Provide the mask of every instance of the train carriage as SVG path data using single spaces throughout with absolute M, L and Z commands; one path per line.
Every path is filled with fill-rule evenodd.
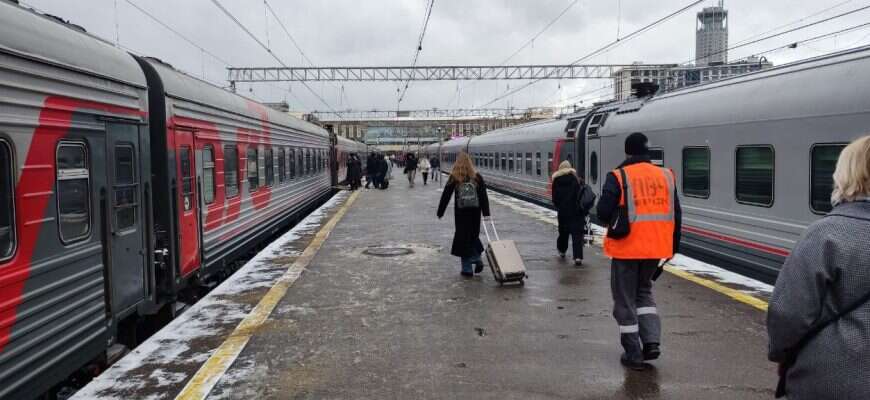
M 146 283 L 146 269 L 151 267 L 151 253 L 141 251 L 149 240 L 143 220 L 147 220 L 151 180 L 149 171 L 146 78 L 134 60 L 127 54 L 102 41 L 74 29 L 5 2 L 0 2 L 0 151 L 0 311 L 0 398 L 33 398 L 104 350 L 119 322 L 136 311 L 154 292 Z

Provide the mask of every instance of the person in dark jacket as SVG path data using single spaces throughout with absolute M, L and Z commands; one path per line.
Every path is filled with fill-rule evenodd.
M 405 158 L 405 165 L 404 172 L 407 176 L 409 183 L 409 187 L 413 188 L 417 170 L 418 166 L 418 162 L 416 156 L 412 153 L 408 153 Z
M 608 173 L 597 208 L 597 216 L 600 220 L 610 224 L 604 246 L 605 254 L 612 259 L 611 272 L 611 291 L 614 301 L 613 315 L 619 327 L 620 339 L 624 352 L 620 358 L 620 363 L 633 370 L 646 370 L 649 366 L 644 362 L 660 358 L 661 324 L 653 294 L 652 278 L 661 264 L 671 258 L 678 251 L 681 226 L 681 210 L 673 172 L 653 165 L 650 160 L 647 136 L 637 132 L 628 136 L 625 141 L 625 151 L 627 158 L 617 169 Z M 625 172 L 626 187 L 630 192 L 626 194 L 613 171 Z M 627 207 L 627 216 L 619 211 L 623 197 L 635 203 Z M 644 190 L 638 187 L 636 182 L 669 189 L 663 190 Z M 616 232 L 616 225 L 630 228 L 627 234 L 621 235 Z M 659 212 L 662 205 L 668 210 L 664 215 Z M 612 224 L 615 215 L 620 217 L 616 224 Z
M 351 190 L 357 190 L 361 185 L 361 181 L 362 169 L 361 162 L 358 155 L 354 153 L 349 156 L 347 163 L 347 180 Z
M 371 152 L 367 158 L 366 163 L 366 170 L 365 172 L 366 176 L 366 180 L 365 189 L 369 189 L 369 185 L 374 182 L 377 175 L 378 165 L 378 159 L 375 153 Z
M 785 394 L 789 400 L 870 399 L 870 304 L 866 297 L 870 291 L 870 246 L 867 239 L 870 235 L 870 135 L 853 142 L 841 152 L 833 175 L 834 189 L 831 198 L 834 208 L 829 214 L 809 226 L 790 254 L 779 272 L 766 316 L 769 339 L 769 359 L 780 364 L 779 371 L 784 384 Z
M 471 182 L 475 185 L 479 207 L 473 208 L 460 208 L 454 199 L 454 210 L 455 232 L 451 248 L 451 254 L 461 258 L 462 275 L 468 277 L 483 271 L 483 262 L 481 258 L 484 248 L 479 238 L 480 234 L 481 215 L 485 217 L 490 217 L 490 210 L 485 181 L 474 169 L 470 158 L 467 153 L 463 152 L 459 155 L 444 189 L 440 201 L 437 213 L 439 220 L 443 217 L 448 204 L 461 184 Z
M 582 265 L 583 255 L 584 228 L 585 224 L 586 212 L 580 205 L 580 199 L 582 187 L 581 182 L 569 161 L 563 161 L 552 177 L 552 200 L 557 211 L 558 229 L 557 247 L 560 257 L 564 259 L 568 248 L 569 236 L 572 241 L 572 255 L 576 266 Z
M 432 156 L 430 160 L 431 173 L 433 182 L 434 181 L 440 181 L 440 177 L 441 173 L 440 168 L 440 161 L 438 157 L 439 156 Z

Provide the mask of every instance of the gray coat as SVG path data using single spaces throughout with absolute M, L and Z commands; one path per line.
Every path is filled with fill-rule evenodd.
M 842 214 L 828 216 L 811 225 L 791 253 L 779 274 L 768 310 L 769 360 L 781 363 L 788 358 L 789 352 L 814 325 L 828 320 L 840 310 L 846 308 L 870 291 L 870 223 L 849 217 L 870 218 L 870 202 L 855 202 L 838 205 L 830 214 Z M 814 399 L 870 399 L 870 304 L 866 304 L 826 327 L 800 351 L 795 363 L 788 372 L 786 383 L 789 400 Z

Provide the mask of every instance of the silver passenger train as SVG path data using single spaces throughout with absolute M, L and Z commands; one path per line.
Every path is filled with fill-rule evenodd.
M 498 130 L 478 137 L 456 139 L 426 148 L 427 153 L 441 153 L 443 171 L 449 171 L 458 151 L 468 151 L 491 188 L 549 204 L 550 174 L 561 160 L 574 158 L 579 174 L 599 194 L 607 174 L 625 158 L 623 143 L 626 135 L 641 131 L 650 138 L 652 162 L 673 169 L 679 182 L 683 212 L 682 252 L 772 283 L 789 252 L 807 226 L 831 209 L 832 175 L 839 153 L 848 142 L 868 133 L 870 119 L 870 47 L 863 47 L 655 96 L 602 105 L 557 119 Z

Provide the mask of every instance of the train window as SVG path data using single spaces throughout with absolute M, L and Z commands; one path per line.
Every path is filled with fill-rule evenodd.
M 0 260 L 4 260 L 9 258 L 14 254 L 16 243 L 14 220 L 15 215 L 14 210 L 14 167 L 11 149 L 5 141 L 0 140 L 0 168 Z
M 497 170 L 500 168 L 500 162 L 501 156 L 500 158 L 500 153 L 494 153 L 494 169 Z
M 533 167 L 532 153 L 526 153 L 525 158 L 525 172 L 526 174 L 531 176 L 532 174 L 532 165 Z
M 553 154 L 552 152 L 548 152 L 547 170 L 547 174 L 548 176 L 552 176 L 553 172 L 552 170 L 553 158 Z
M 203 147 L 202 155 L 203 159 L 203 193 L 202 193 L 204 204 L 210 204 L 214 202 L 215 194 L 215 172 L 214 153 L 214 149 L 210 144 Z
M 296 175 L 296 163 L 297 165 L 296 156 L 296 149 L 294 148 L 290 148 L 289 151 L 288 162 L 289 160 L 289 166 L 288 170 L 290 179 L 295 179 Z
M 264 150 L 264 163 L 265 165 L 264 170 L 265 186 L 269 187 L 273 186 L 274 180 L 274 152 L 272 147 L 267 146 Z
M 278 173 L 279 183 L 283 183 L 286 179 L 286 150 L 283 148 L 279 148 L 277 156 L 278 156 L 278 163 L 277 161 L 278 169 Z
M 606 119 L 606 114 L 595 114 L 590 121 L 588 125 L 587 132 L 587 136 L 594 136 L 598 135 L 599 127 L 603 126 Z
M 711 173 L 710 166 L 710 149 L 707 147 L 688 147 L 683 149 L 682 191 L 685 196 L 704 198 L 709 198 L 710 194 L 710 177 Z
M 90 200 L 89 170 L 86 146 L 80 143 L 62 143 L 58 145 L 56 154 L 57 160 L 57 187 L 58 221 L 61 241 L 66 244 L 90 236 Z
M 772 147 L 766 146 L 748 146 L 736 148 L 736 196 L 738 202 L 768 207 L 773 205 L 774 185 L 774 152 Z
M 138 186 L 136 170 L 135 150 L 133 146 L 129 144 L 123 144 L 115 147 L 115 181 L 113 187 L 113 195 L 115 219 L 115 226 L 119 231 L 135 227 L 138 204 L 137 199 Z
M 297 169 L 296 167 L 297 176 L 301 177 L 305 175 L 304 166 L 304 149 L 298 148 L 296 150 L 296 155 Z
M 312 167 L 311 158 L 311 149 L 305 149 L 305 174 L 308 175 L 312 173 L 312 170 L 311 165 Z
M 507 166 L 507 160 L 508 162 L 507 154 L 505 153 L 501 153 L 501 170 L 505 171 L 506 172 L 508 171 Z
M 597 184 L 599 175 L 599 165 L 597 152 L 593 151 L 590 156 L 590 178 L 593 184 Z
M 811 208 L 814 212 L 821 213 L 826 213 L 832 210 L 831 198 L 831 194 L 833 190 L 833 174 L 841 151 L 845 148 L 846 144 L 830 144 L 826 145 L 817 145 L 813 146 L 811 154 Z
M 511 173 L 515 172 L 514 159 L 515 161 L 515 155 L 514 153 L 510 153 L 509 155 L 508 164 L 508 172 Z
M 648 153 L 650 157 L 651 163 L 655 165 L 660 167 L 664 167 L 664 150 L 661 148 L 651 148 Z
M 247 171 L 247 175 L 249 186 L 249 191 L 251 192 L 256 191 L 259 185 L 258 155 L 258 151 L 257 147 L 253 145 L 249 145 L 247 151 L 246 155 Z
M 236 145 L 229 145 L 223 147 L 224 177 L 225 196 L 228 198 L 234 197 L 239 194 L 238 171 L 238 151 Z
M 570 121 L 566 127 L 566 137 L 575 137 L 577 128 L 581 120 L 577 118 L 577 120 Z
M 536 164 L 536 175 L 541 177 L 542 173 L 542 164 L 541 153 L 537 152 L 535 156 Z

